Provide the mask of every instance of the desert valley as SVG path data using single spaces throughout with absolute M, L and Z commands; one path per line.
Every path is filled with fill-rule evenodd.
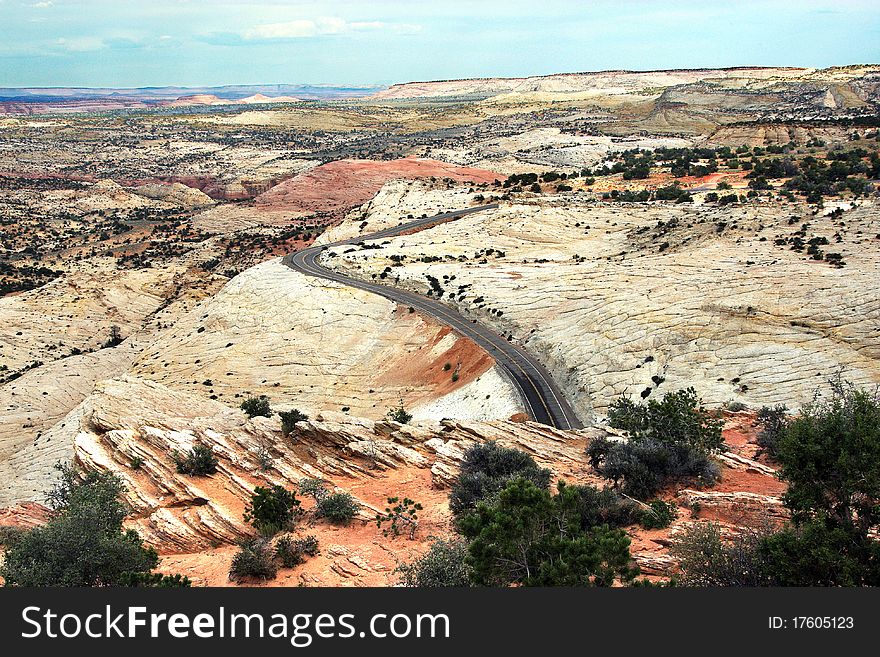
M 786 481 L 768 443 L 773 418 L 794 417 L 839 379 L 866 391 L 880 384 L 880 65 L 825 68 L 743 68 L 596 73 L 406 83 L 383 88 L 234 88 L 99 93 L 2 90 L 0 104 L 0 524 L 9 536 L 45 524 L 54 514 L 47 496 L 62 464 L 119 477 L 129 511 L 123 523 L 159 554 L 157 573 L 185 575 L 195 586 L 389 586 L 406 582 L 407 568 L 439 541 L 454 544 L 458 511 L 449 502 L 470 449 L 488 443 L 525 452 L 551 481 L 613 491 L 634 566 L 653 584 L 680 576 L 683 556 L 675 541 L 709 523 L 726 537 L 787 522 Z M 720 431 L 701 476 L 667 479 L 641 490 L 610 470 L 610 452 L 640 431 L 619 418 L 623 409 L 686 402 L 691 387 L 707 425 Z M 295 491 L 296 519 L 259 540 L 252 495 L 255 489 Z M 282 557 L 265 576 L 229 575 L 240 551 L 272 548 Z M 286 257 L 316 247 L 312 275 Z M 348 506 L 341 523 L 324 507 L 329 497 Z M 534 401 L 560 397 L 542 422 Z M 205 474 L 192 464 L 200 453 L 214 463 Z M 285 561 L 282 540 L 306 553 Z M 645 507 L 667 522 L 637 522 Z

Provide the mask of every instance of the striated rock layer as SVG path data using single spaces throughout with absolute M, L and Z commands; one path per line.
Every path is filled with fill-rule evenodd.
M 435 160 L 418 158 L 404 158 L 386 161 L 346 159 L 330 162 L 281 183 L 256 198 L 257 207 L 298 211 L 319 211 L 335 215 L 340 215 L 372 198 L 387 181 L 400 178 L 450 178 L 459 182 L 490 182 L 505 176 L 483 169 L 456 166 Z
M 127 377 L 102 382 L 91 396 L 65 420 L 63 431 L 75 445 L 75 460 L 87 470 L 112 470 L 122 476 L 133 511 L 130 522 L 149 543 L 166 553 L 199 551 L 222 543 L 232 543 L 252 532 L 242 519 L 244 505 L 255 485 L 278 484 L 291 488 L 303 477 L 318 477 L 334 482 L 376 482 L 357 494 L 364 507 L 361 520 L 368 521 L 394 490 L 380 485 L 386 479 L 398 483 L 402 474 L 411 484 L 415 471 L 423 471 L 431 489 L 442 492 L 456 475 L 461 456 L 470 445 L 490 439 L 530 452 L 540 464 L 551 465 L 559 476 L 576 477 L 583 470 L 587 438 L 605 433 L 597 428 L 565 433 L 539 424 L 498 421 L 484 423 L 450 420 L 421 422 L 411 425 L 352 417 L 328 411 L 298 424 L 294 437 L 282 438 L 278 418 L 248 418 L 244 413 L 211 400 L 199 399 L 152 382 Z M 172 456 L 197 444 L 210 446 L 219 460 L 218 473 L 208 477 L 193 477 L 177 474 Z M 428 494 L 436 504 L 426 512 L 442 528 L 446 523 L 445 494 L 417 488 L 411 492 L 422 501 Z
M 130 376 L 106 381 L 53 430 L 75 445 L 75 461 L 86 470 L 112 471 L 122 478 L 132 512 L 126 522 L 161 553 L 161 571 L 185 573 L 198 585 L 225 585 L 236 542 L 253 534 L 242 513 L 255 486 L 275 484 L 294 490 L 301 478 L 322 478 L 331 489 L 351 492 L 361 505 L 361 512 L 349 526 L 338 527 L 312 516 L 313 501 L 303 499 L 304 516 L 290 532 L 295 536 L 316 535 L 321 553 L 295 569 L 283 568 L 271 585 L 385 586 L 396 582 L 395 566 L 424 552 L 432 539 L 452 535 L 448 499 L 449 487 L 457 475 L 464 452 L 472 445 L 490 440 L 530 453 L 540 466 L 552 469 L 555 477 L 573 483 L 605 484 L 589 469 L 585 448 L 594 437 L 615 435 L 600 427 L 565 432 L 530 422 L 425 421 L 404 425 L 325 412 L 297 424 L 294 434 L 283 438 L 278 417 L 249 419 L 242 411 Z M 663 496 L 678 507 L 678 519 L 664 531 L 629 528 L 633 558 L 647 576 L 667 576 L 677 567 L 668 549 L 677 534 L 694 521 L 719 521 L 726 534 L 786 520 L 779 496 L 785 488 L 767 463 L 752 458 L 755 448 L 752 414 L 727 414 L 725 438 L 731 450 L 719 456 L 723 479 L 710 489 L 672 491 Z M 415 537 L 388 538 L 376 528 L 373 518 L 391 496 L 407 496 L 423 504 Z M 210 447 L 218 459 L 217 473 L 198 477 L 177 473 L 173 456 L 198 444 Z M 38 504 L 23 504 L 0 511 L 0 525 L 31 527 L 47 520 L 47 510 Z

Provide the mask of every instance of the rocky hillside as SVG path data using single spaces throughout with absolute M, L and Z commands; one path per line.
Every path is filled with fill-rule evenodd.
M 422 292 L 435 291 L 466 315 L 488 323 L 547 362 L 584 418 L 603 413 L 609 402 L 623 393 L 642 398 L 693 385 L 712 406 L 735 400 L 751 405 L 807 402 L 820 383 L 841 367 L 859 385 L 879 383 L 877 326 L 880 306 L 871 282 L 880 274 L 877 255 L 880 221 L 872 200 L 844 213 L 842 221 L 811 214 L 806 207 L 751 206 L 733 211 L 710 206 L 682 207 L 664 205 L 620 206 L 545 197 L 530 204 L 507 205 L 494 212 L 480 213 L 415 234 L 389 239 L 375 248 L 351 250 L 325 257 L 326 264 L 366 278 L 392 265 L 398 283 Z M 784 240 L 806 225 L 806 240 L 819 237 L 835 243 L 847 265 L 838 269 L 790 249 Z
M 270 585 L 391 585 L 397 580 L 393 568 L 425 551 L 430 538 L 451 535 L 447 496 L 466 448 L 489 439 L 526 452 L 565 481 L 599 484 L 586 462 L 585 446 L 590 439 L 609 434 L 599 427 L 564 433 L 539 424 L 506 422 L 424 421 L 409 425 L 353 417 L 337 412 L 323 412 L 297 425 L 294 435 L 283 438 L 277 418 L 248 418 L 237 409 L 131 376 L 104 381 L 55 431 L 75 446 L 74 459 L 85 469 L 116 472 L 127 486 L 126 499 L 134 511 L 126 523 L 160 551 L 163 571 L 186 573 L 196 585 L 230 585 L 227 572 L 238 541 L 254 532 L 243 520 L 244 505 L 255 485 L 279 484 L 294 490 L 302 478 L 323 478 L 336 490 L 351 492 L 362 506 L 358 517 L 346 528 L 308 517 L 293 530 L 293 536 L 315 535 L 319 540 L 320 554 L 300 567 L 282 569 Z M 756 460 L 750 416 L 730 414 L 725 435 L 731 451 L 721 455 L 722 480 L 710 490 L 681 490 L 675 498 L 680 518 L 667 530 L 631 529 L 634 557 L 646 575 L 666 575 L 676 566 L 668 554 L 669 537 L 699 518 L 716 520 L 733 531 L 746 519 L 782 518 L 778 496 L 781 491 L 772 468 Z M 415 537 L 388 538 L 376 529 L 373 517 L 392 495 L 409 496 L 424 505 Z M 219 460 L 217 472 L 205 478 L 178 474 L 171 456 L 197 444 L 211 447 Z M 30 526 L 45 520 L 45 511 L 37 504 L 13 506 L 0 514 L 0 525 Z M 311 511 L 311 502 L 305 500 L 304 511 Z

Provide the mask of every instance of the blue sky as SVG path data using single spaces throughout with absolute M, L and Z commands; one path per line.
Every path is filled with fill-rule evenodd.
M 769 65 L 823 66 L 880 62 L 880 3 L 876 0 L 749 0 L 666 2 L 650 0 L 581 1 L 543 0 L 328 0 L 322 1 L 94 0 L 0 0 L 0 86 L 136 86 L 286 83 L 386 84 L 414 80 L 494 76 L 517 76 L 620 68 L 635 69 Z

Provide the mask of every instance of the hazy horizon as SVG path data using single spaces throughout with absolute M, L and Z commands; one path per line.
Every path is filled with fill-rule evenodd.
M 384 86 L 411 81 L 492 77 L 524 77 L 571 72 L 777 66 L 820 68 L 880 61 L 880 5 L 862 0 L 808 0 L 793 7 L 788 2 L 741 0 L 715 5 L 649 0 L 574 2 L 547 0 L 542 3 L 490 0 L 478 3 L 457 0 L 429 5 L 393 0 L 366 3 L 349 0 L 304 1 L 228 0 L 223 2 L 160 0 L 146 4 L 126 1 L 0 0 L 0 88 L 127 88 L 289 84 L 347 86 Z
M 766 65 L 758 64 L 754 65 L 707 67 L 680 67 L 673 69 L 644 68 L 640 69 L 602 69 L 571 71 L 560 71 L 536 75 L 484 76 L 474 76 L 462 78 L 439 78 L 416 80 L 405 80 L 384 84 L 359 83 L 343 84 L 331 82 L 321 82 L 303 83 L 294 81 L 282 82 L 273 81 L 265 82 L 179 85 L 174 84 L 113 87 L 114 86 L 70 86 L 50 85 L 28 86 L 0 86 L 0 89 L 45 90 L 118 90 L 208 89 L 266 87 L 292 87 L 341 89 L 345 88 L 358 89 L 377 89 L 403 84 L 429 82 L 438 82 L 475 79 L 510 79 L 564 75 L 596 74 L 610 72 L 640 73 L 676 70 L 719 70 L 776 68 L 809 69 L 842 68 L 856 66 L 880 66 L 880 60 L 876 62 L 855 62 L 844 64 L 836 64 L 825 67 Z

